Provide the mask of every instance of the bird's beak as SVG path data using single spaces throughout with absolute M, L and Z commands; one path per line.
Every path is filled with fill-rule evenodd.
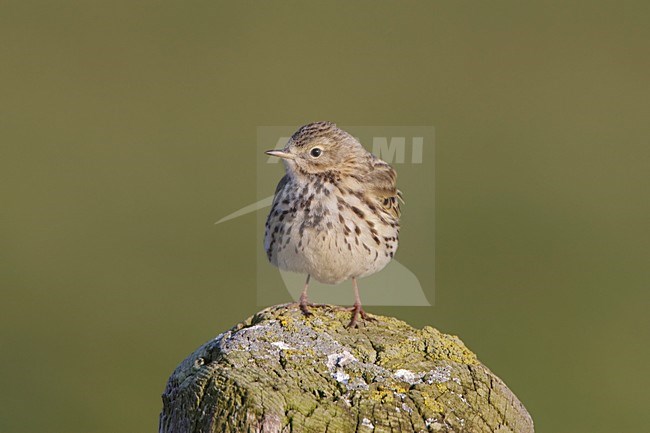
M 282 150 L 269 150 L 265 152 L 265 154 L 285 159 L 295 159 L 294 155 L 288 152 L 286 152 Z

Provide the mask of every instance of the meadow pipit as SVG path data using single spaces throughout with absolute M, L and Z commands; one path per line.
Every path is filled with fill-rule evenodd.
M 264 246 L 270 263 L 282 269 L 308 275 L 300 299 L 300 309 L 309 315 L 307 293 L 310 277 L 327 284 L 336 284 L 352 278 L 355 300 L 349 327 L 355 326 L 359 315 L 364 319 L 368 317 L 362 308 L 356 279 L 376 273 L 385 267 L 396 253 L 398 242 L 401 192 L 396 188 L 396 173 L 390 165 L 366 151 L 356 139 L 330 122 L 318 122 L 303 126 L 290 138 L 284 149 L 266 151 L 268 155 L 282 158 L 287 172 L 277 186 L 271 210 L 266 222 Z

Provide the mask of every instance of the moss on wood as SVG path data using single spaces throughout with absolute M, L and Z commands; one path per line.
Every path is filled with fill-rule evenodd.
M 418 330 L 395 318 L 375 316 L 377 320 L 364 322 L 359 329 L 348 329 L 349 312 L 330 306 L 313 308 L 314 316 L 305 317 L 293 306 L 282 305 L 267 308 L 202 346 L 179 365 L 170 377 L 163 395 L 163 410 L 160 417 L 160 433 L 293 433 L 412 432 L 533 433 L 533 422 L 525 408 L 503 382 L 478 361 L 457 337 L 444 334 L 431 327 Z

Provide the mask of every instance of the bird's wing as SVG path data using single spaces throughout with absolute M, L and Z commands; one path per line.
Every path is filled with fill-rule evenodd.
M 402 193 L 396 186 L 396 172 L 389 164 L 375 157 L 370 160 L 371 168 L 368 173 L 364 176 L 364 183 L 368 188 L 369 194 L 382 208 L 395 217 L 399 218 L 401 214 L 400 205 L 400 201 L 402 201 Z

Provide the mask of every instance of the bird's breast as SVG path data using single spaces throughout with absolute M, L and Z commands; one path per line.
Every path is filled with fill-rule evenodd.
M 270 261 L 281 269 L 309 274 L 321 282 L 334 284 L 350 278 L 369 275 L 383 268 L 392 258 L 397 249 L 399 228 L 397 219 L 382 212 L 365 197 L 362 190 L 347 188 L 342 189 L 332 184 L 308 185 L 292 185 L 288 183 L 283 190 L 278 192 L 267 221 L 265 232 L 265 248 Z

